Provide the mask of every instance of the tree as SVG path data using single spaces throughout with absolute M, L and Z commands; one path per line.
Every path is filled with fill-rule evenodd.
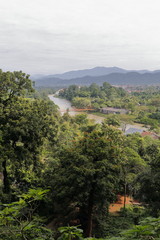
M 148 163 L 146 170 L 141 173 L 138 179 L 140 185 L 138 193 L 139 198 L 143 201 L 149 204 L 152 210 L 152 215 L 158 217 L 160 212 L 160 205 L 159 201 L 160 195 L 160 148 L 154 144 L 151 144 L 153 145 L 147 147 L 145 157 L 145 159 Z
M 120 121 L 117 115 L 109 115 L 104 121 L 106 124 L 114 126 L 120 126 Z
M 71 100 L 78 95 L 79 91 L 79 87 L 76 85 L 72 85 L 67 88 L 69 89 L 65 89 L 62 91 L 60 91 L 59 95 L 62 97 L 67 98 L 65 99 Z
M 122 169 L 122 181 L 124 185 L 124 210 L 126 206 L 126 197 L 127 193 L 129 194 L 133 194 L 135 189 L 136 189 L 135 185 L 135 181 L 138 175 L 139 174 L 143 171 L 146 165 L 145 161 L 140 157 L 138 153 L 133 150 L 133 149 L 126 147 L 124 150 L 124 157 L 121 165 Z
M 2 116 L 1 119 L 7 124 L 3 124 L 2 137 L 2 153 L 1 157 L 3 170 L 4 192 L 7 193 L 10 191 L 10 183 L 8 173 L 13 177 L 16 184 L 22 184 L 25 170 L 30 166 L 35 173 L 38 172 L 38 167 L 41 163 L 39 161 L 39 155 L 44 142 L 48 138 L 53 144 L 55 141 L 58 129 L 58 126 L 56 118 L 56 111 L 54 105 L 49 103 L 45 101 L 25 99 L 22 98 L 12 103 L 12 108 L 8 109 L 7 114 Z
M 89 88 L 91 93 L 91 97 L 98 97 L 100 93 L 100 88 L 96 83 L 92 83 Z
M 79 220 L 84 229 L 85 235 L 90 237 L 92 233 L 93 218 L 98 217 L 104 208 L 104 213 L 106 216 L 109 203 L 113 201 L 116 197 L 120 171 L 120 167 L 122 148 L 123 137 L 119 131 L 107 126 L 103 127 L 103 129 L 95 129 L 84 133 L 84 137 L 79 140 L 73 142 L 72 145 L 64 147 L 61 151 L 59 156 L 60 160 L 57 164 L 57 171 L 55 168 L 53 178 L 54 193 L 53 196 L 60 208 L 61 202 L 63 205 L 63 220 L 65 220 L 64 213 L 65 209 L 68 218 L 70 210 L 71 209 L 75 212 L 74 214 Z
M 31 79 L 30 81 L 29 76 L 24 73 L 20 72 L 4 72 L 0 69 L 0 131 L 2 135 L 1 146 L 1 150 L 2 148 L 0 159 L 2 161 L 4 180 L 5 190 L 8 191 L 9 189 L 9 185 L 7 175 L 6 163 L 8 154 L 12 155 L 13 154 L 11 149 L 6 146 L 7 145 L 4 139 L 4 135 L 6 135 L 6 125 L 8 128 L 8 122 L 11 117 L 10 113 L 12 110 L 13 103 L 15 105 L 18 100 L 20 96 L 24 96 L 26 92 L 31 92 L 33 91 Z M 13 141 L 8 139 L 9 142 Z
M 84 125 L 85 124 L 86 125 L 88 123 L 87 114 L 79 114 L 74 117 L 76 118 L 74 118 L 76 123 L 80 125 Z
M 45 228 L 45 227 L 42 220 L 36 213 L 36 211 L 40 202 L 45 196 L 48 191 L 49 190 L 35 189 L 31 189 L 26 193 L 22 194 L 17 202 L 11 202 L 13 203 L 3 205 L 2 209 L 0 212 L 0 231 L 1 239 L 6 240 L 21 240 L 40 239 L 53 240 L 53 234 L 49 229 Z
M 72 102 L 73 106 L 74 106 L 78 108 L 90 108 L 91 106 L 91 100 L 88 98 L 84 98 L 76 97 L 74 98 L 73 98 Z
M 10 169 L 10 176 L 14 177 L 11 181 L 15 181 L 20 185 L 22 178 L 22 169 L 24 169 L 28 166 L 32 165 L 35 171 L 38 161 L 38 156 L 40 152 L 40 147 L 43 145 L 45 138 L 52 139 L 52 143 L 54 141 L 57 130 L 56 119 L 56 115 L 57 111 L 54 104 L 50 102 L 24 98 L 25 94 L 33 91 L 31 79 L 30 81 L 29 76 L 21 72 L 4 72 L 0 71 L 0 80 L 1 84 L 0 99 L 0 118 L 1 146 L 1 150 L 0 161 L 3 171 L 3 190 L 6 194 L 10 192 L 10 183 L 8 173 Z
M 30 79 L 29 80 L 29 75 L 26 74 L 21 71 L 9 72 L 3 72 L 1 69 L 0 72 L 0 106 L 3 110 L 10 104 L 14 101 L 18 99 L 19 96 L 23 96 L 28 92 L 33 92 L 32 83 Z

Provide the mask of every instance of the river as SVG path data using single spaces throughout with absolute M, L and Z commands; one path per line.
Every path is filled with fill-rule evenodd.
M 50 100 L 54 102 L 59 108 L 59 112 L 60 111 L 62 115 L 66 112 L 69 111 L 69 114 L 72 116 L 74 116 L 78 114 L 87 113 L 85 112 L 78 112 L 74 110 L 76 109 L 71 106 L 71 102 L 65 99 L 58 98 L 53 95 L 50 95 L 48 96 Z M 91 119 L 95 121 L 95 123 L 100 123 L 106 118 L 98 116 L 92 114 L 88 114 L 87 112 L 88 118 L 89 119 Z
M 58 98 L 53 95 L 48 95 L 49 99 L 55 103 L 59 108 L 59 112 L 60 111 L 62 115 L 66 112 L 69 111 L 69 114 L 72 116 L 74 116 L 78 114 L 86 113 L 87 112 L 78 112 L 74 110 L 76 109 L 71 106 L 71 102 L 65 99 Z M 147 130 L 147 128 L 145 128 L 140 124 L 135 124 L 133 125 L 129 124 L 125 124 L 125 132 L 126 134 L 129 133 L 139 132 L 140 133 Z M 96 124 L 97 123 L 101 123 L 105 118 L 106 117 L 102 117 L 87 113 L 89 120 L 90 119 L 94 120 Z M 122 127 L 121 130 L 123 127 L 122 125 Z

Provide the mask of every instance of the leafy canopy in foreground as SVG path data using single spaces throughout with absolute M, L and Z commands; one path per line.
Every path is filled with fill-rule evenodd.
M 49 190 L 45 190 L 38 188 L 40 189 L 31 189 L 26 193 L 21 195 L 19 201 L 8 204 L 4 204 L 3 206 L 3 210 L 0 211 L 0 234 L 1 238 L 0 239 L 7 240 L 22 240 L 20 239 L 28 240 L 32 239 L 36 240 L 44 239 L 51 240 L 53 235 L 51 231 L 49 229 L 45 228 L 41 218 L 36 214 L 36 211 L 38 207 L 40 202 L 45 196 L 48 191 Z

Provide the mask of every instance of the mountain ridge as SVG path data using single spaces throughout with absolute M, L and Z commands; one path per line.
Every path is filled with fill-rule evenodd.
M 150 71 L 145 69 L 143 70 L 128 70 L 114 66 L 115 67 L 107 67 L 99 66 L 89 69 L 85 69 L 69 71 L 65 72 L 61 74 L 54 74 L 46 75 L 42 75 L 42 77 L 36 77 L 39 75 L 33 75 L 32 77 L 34 80 L 39 79 L 41 79 L 45 77 L 46 79 L 51 78 L 56 78 L 65 79 L 67 80 L 81 77 L 90 76 L 98 76 L 107 75 L 113 73 L 122 73 L 133 72 L 137 72 L 142 74 L 147 72 L 154 73 L 156 71 L 160 72 L 160 70 Z
M 68 87 L 69 85 L 73 85 L 73 84 L 82 86 L 83 85 L 89 85 L 93 83 L 95 83 L 99 85 L 103 84 L 103 82 L 107 82 L 111 84 L 112 85 L 119 85 L 117 86 L 126 85 L 134 86 L 145 85 L 160 85 L 160 72 L 158 69 L 157 71 L 151 72 L 140 73 L 135 71 L 124 73 L 112 73 L 107 75 L 97 76 L 86 76 L 77 78 L 69 79 L 62 79 L 53 77 L 38 79 L 40 80 L 35 81 L 35 86 L 38 87 Z

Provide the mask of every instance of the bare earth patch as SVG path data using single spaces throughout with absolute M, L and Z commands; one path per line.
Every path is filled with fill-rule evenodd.
M 123 209 L 124 203 L 124 196 L 118 195 L 118 199 L 117 202 L 110 205 L 109 210 L 110 213 L 115 213 L 119 212 L 122 207 Z M 126 199 L 126 206 L 129 205 L 139 205 L 139 203 L 132 198 L 133 197 L 127 196 Z

